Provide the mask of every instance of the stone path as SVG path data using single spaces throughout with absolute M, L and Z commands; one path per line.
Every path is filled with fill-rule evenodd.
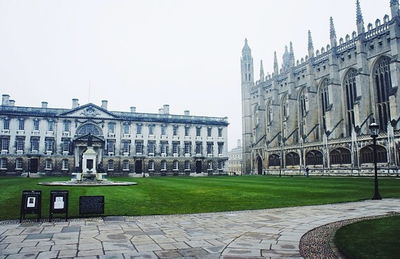
M 251 211 L 164 216 L 130 217 L 113 217 L 85 219 L 78 219 L 67 222 L 50 223 L 46 222 L 39 223 L 5 224 L 0 224 L 0 258 L 63 258 L 67 257 L 90 258 L 220 258 L 228 259 L 247 258 L 301 258 L 299 251 L 299 241 L 304 234 L 313 228 L 335 221 L 368 216 L 383 215 L 390 212 L 400 212 L 400 199 L 386 199 L 381 201 L 367 201 L 335 204 Z

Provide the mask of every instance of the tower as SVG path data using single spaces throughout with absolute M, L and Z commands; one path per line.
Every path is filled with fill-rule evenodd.
M 242 134 L 243 146 L 242 150 L 243 158 L 243 174 L 247 174 L 251 173 L 251 146 L 252 134 L 251 123 L 250 90 L 254 83 L 254 78 L 253 59 L 251 55 L 251 50 L 248 44 L 247 38 L 245 39 L 245 43 L 242 50 L 241 65 L 241 79 L 242 101 Z

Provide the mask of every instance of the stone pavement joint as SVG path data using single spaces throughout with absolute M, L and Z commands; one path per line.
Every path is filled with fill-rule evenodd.
M 184 258 L 214 258 L 233 259 L 248 258 L 252 259 L 263 258 L 301 258 L 299 247 L 300 240 L 305 233 L 319 226 L 342 220 L 372 216 L 383 215 L 394 212 L 400 213 L 400 199 L 385 199 L 380 201 L 367 201 L 322 205 L 260 210 L 182 215 L 127 217 L 115 216 L 100 218 L 72 219 L 68 222 L 25 222 L 21 224 L 0 222 L 0 258 L 72 258 L 147 258 L 151 259 Z

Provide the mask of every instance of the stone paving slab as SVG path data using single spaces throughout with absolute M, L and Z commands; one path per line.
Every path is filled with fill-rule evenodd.
M 24 222 L 20 224 L 7 224 L 0 222 L 0 258 L 97 258 L 117 259 L 140 258 L 157 259 L 166 258 L 208 259 L 220 258 L 224 259 L 291 258 L 301 258 L 299 251 L 299 243 L 302 236 L 310 230 L 321 225 L 341 220 L 371 216 L 384 215 L 390 212 L 400 212 L 400 199 L 385 199 L 380 201 L 370 201 L 299 207 L 233 212 L 211 213 L 184 215 L 149 216 L 139 217 L 124 217 L 116 216 L 100 218 L 72 219 L 68 222 Z

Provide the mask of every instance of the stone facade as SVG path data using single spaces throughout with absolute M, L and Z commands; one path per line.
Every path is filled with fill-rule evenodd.
M 97 154 L 97 167 L 111 175 L 152 176 L 175 175 L 207 175 L 224 174 L 227 157 L 227 118 L 196 116 L 191 116 L 187 110 L 184 115 L 173 115 L 169 113 L 169 105 L 165 105 L 159 109 L 159 113 L 137 113 L 135 107 L 131 107 L 130 112 L 107 111 L 108 101 L 102 101 L 101 107 L 91 103 L 80 106 L 77 99 L 73 99 L 72 109 L 49 108 L 47 102 L 43 102 L 41 107 L 29 107 L 15 106 L 15 101 L 9 99 L 9 95 L 4 94 L 0 108 L 0 175 L 19 175 L 23 173 L 43 173 L 47 175 L 69 175 L 73 172 L 82 170 L 82 154 L 87 148 L 90 133 L 93 147 Z
M 243 161 L 242 152 L 242 147 L 241 142 L 239 139 L 237 142 L 237 147 L 233 148 L 232 150 L 228 152 L 228 170 L 227 170 L 229 175 L 241 175 L 242 173 L 242 165 Z
M 330 21 L 330 43 L 319 50 L 314 49 L 311 32 L 308 32 L 308 56 L 295 61 L 292 43 L 285 50 L 281 67 L 279 67 L 276 51 L 274 61 L 274 70 L 272 74 L 264 74 L 263 65 L 261 60 L 259 81 L 255 80 L 251 51 L 246 38 L 241 57 L 242 91 L 243 158 L 244 164 L 244 172 L 248 174 L 304 174 L 307 167 L 311 174 L 328 175 L 361 175 L 370 174 L 373 170 L 373 148 L 369 125 L 374 121 L 379 125 L 380 131 L 377 141 L 377 156 L 380 173 L 386 175 L 396 175 L 399 167 L 400 119 L 399 94 L 398 87 L 400 83 L 400 21 L 398 0 L 390 0 L 391 16 L 385 15 L 382 20 L 378 19 L 372 24 L 365 26 L 359 1 L 356 2 L 356 31 L 338 40 L 332 17 Z

